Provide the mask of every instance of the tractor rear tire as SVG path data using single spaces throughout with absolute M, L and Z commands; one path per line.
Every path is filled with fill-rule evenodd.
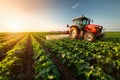
M 70 33 L 70 38 L 72 39 L 76 39 L 78 36 L 78 29 L 76 27 L 72 27 L 71 26 L 70 31 L 69 35 Z
M 84 34 L 84 40 L 89 41 L 91 42 L 95 40 L 95 35 L 92 33 L 88 33 L 88 32 Z

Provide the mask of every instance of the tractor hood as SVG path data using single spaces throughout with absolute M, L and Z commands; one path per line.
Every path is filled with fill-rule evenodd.
M 100 28 L 104 28 L 102 26 L 94 24 L 89 24 L 85 26 L 89 28 L 93 27 Z
M 96 34 L 101 32 L 103 27 L 99 25 L 93 24 L 89 24 L 85 26 L 84 30 L 89 31 L 87 32 L 91 32 L 95 34 Z

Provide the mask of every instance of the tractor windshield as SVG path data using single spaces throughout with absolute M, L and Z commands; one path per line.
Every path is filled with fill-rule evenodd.
M 77 20 L 73 21 L 73 24 L 78 26 L 83 23 L 82 22 L 81 20 L 80 20 Z
M 85 20 L 77 19 L 79 20 L 75 20 L 74 19 L 73 24 L 76 25 L 80 28 L 88 24 L 89 24 L 89 20 L 83 19 Z

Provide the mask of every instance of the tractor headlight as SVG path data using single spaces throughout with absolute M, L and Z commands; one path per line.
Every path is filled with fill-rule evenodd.
M 101 32 L 102 28 L 101 26 L 97 27 L 96 26 L 96 31 L 99 32 Z
M 100 29 L 102 29 L 102 26 L 99 26 Z
M 103 27 L 98 27 L 101 29 Z

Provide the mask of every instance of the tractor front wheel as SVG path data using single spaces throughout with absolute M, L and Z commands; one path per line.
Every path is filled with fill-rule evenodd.
M 75 27 L 71 27 L 70 30 L 70 38 L 72 39 L 76 39 L 78 36 L 78 29 Z
M 89 41 L 94 41 L 95 39 L 95 35 L 92 33 L 85 33 L 84 36 L 84 40 Z

